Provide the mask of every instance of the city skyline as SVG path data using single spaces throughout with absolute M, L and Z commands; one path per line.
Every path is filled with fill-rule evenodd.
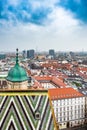
M 21 0 L 11 0 L 13 1 L 8 0 L 2 1 L 0 0 L 0 7 L 1 5 L 0 12 L 0 51 L 14 51 L 17 47 L 21 50 L 28 49 L 32 49 L 32 48 L 36 50 L 47 51 L 50 49 L 54 49 L 56 51 L 82 51 L 82 50 L 86 51 L 87 49 L 87 39 L 86 35 L 87 31 L 87 14 L 86 16 L 87 10 L 87 1 L 83 0 L 71 0 L 73 1 L 67 0 L 42 0 L 44 1 L 38 0 L 34 0 L 30 1 L 30 0 L 25 1 Z

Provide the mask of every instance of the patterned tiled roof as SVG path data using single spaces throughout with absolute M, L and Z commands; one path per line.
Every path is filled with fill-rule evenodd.
M 51 102 L 48 95 L 48 92 L 44 91 L 34 91 L 28 90 L 30 91 L 0 91 L 0 116 L 3 118 L 0 118 L 0 130 L 58 130 L 56 125 L 56 121 L 53 113 L 53 109 L 50 102 Z

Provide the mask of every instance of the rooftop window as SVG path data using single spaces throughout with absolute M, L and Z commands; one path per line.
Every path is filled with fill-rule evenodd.
M 36 120 L 40 120 L 40 112 L 36 112 L 35 114 L 35 118 Z

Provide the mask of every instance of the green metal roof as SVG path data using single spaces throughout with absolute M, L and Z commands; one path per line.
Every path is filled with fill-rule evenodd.
M 20 82 L 28 80 L 27 74 L 24 68 L 19 65 L 18 60 L 18 50 L 17 48 L 16 59 L 16 63 L 14 67 L 10 69 L 9 73 L 8 71 L 8 77 L 7 75 L 6 79 L 12 82 Z
M 8 73 L 8 75 L 6 79 L 12 82 L 20 82 L 28 80 L 28 79 L 25 69 L 22 67 L 18 65 L 20 64 L 16 64 Z

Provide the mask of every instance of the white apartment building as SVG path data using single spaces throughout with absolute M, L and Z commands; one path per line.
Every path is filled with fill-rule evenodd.
M 72 88 L 57 88 L 55 89 L 51 89 L 49 90 L 49 94 L 51 98 L 53 107 L 54 108 L 54 112 L 56 119 L 57 123 L 59 124 L 59 128 L 62 129 L 64 128 L 77 126 L 81 125 L 85 123 L 87 123 L 87 112 L 86 114 L 87 110 L 87 104 L 86 97 L 82 94 Z

